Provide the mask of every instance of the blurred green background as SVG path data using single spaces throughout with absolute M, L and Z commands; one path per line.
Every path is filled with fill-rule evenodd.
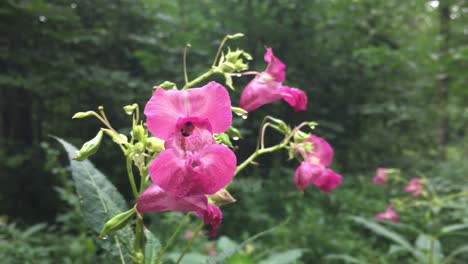
M 383 188 L 374 186 L 371 181 L 377 167 L 399 167 L 407 178 L 422 175 L 432 178 L 443 191 L 467 189 L 468 176 L 468 0 L 427 1 L 369 0 L 201 0 L 197 1 L 111 0 L 2 0 L 0 4 L 0 178 L 0 255 L 13 263 L 91 263 L 103 261 L 100 250 L 80 219 L 78 200 L 74 194 L 62 148 L 48 135 L 56 135 L 79 146 L 94 136 L 100 126 L 96 120 L 70 120 L 74 112 L 92 110 L 103 104 L 114 127 L 123 133 L 129 133 L 131 123 L 121 107 L 136 102 L 142 107 L 151 95 L 152 86 L 167 80 L 182 84 L 182 52 L 186 43 L 192 43 L 187 57 L 189 77 L 194 78 L 209 68 L 220 41 L 226 34 L 244 32 L 246 37 L 228 44 L 234 49 L 237 45 L 254 56 L 250 69 L 262 71 L 264 47 L 272 47 L 275 53 L 287 66 L 287 86 L 302 88 L 308 94 L 308 111 L 296 113 L 283 102 L 267 105 L 251 113 L 246 121 L 238 118 L 234 121 L 244 128 L 245 139 L 238 142 L 237 158 L 242 161 L 254 150 L 259 123 L 266 114 L 285 119 L 292 125 L 308 120 L 318 121 L 316 134 L 327 139 L 335 149 L 334 170 L 344 175 L 344 183 L 328 196 L 311 187 L 302 195 L 294 189 L 293 178 L 296 161 L 288 161 L 285 152 L 259 158 L 259 167 L 250 167 L 240 175 L 231 190 L 238 202 L 223 208 L 224 218 L 219 234 L 239 243 L 249 236 L 290 219 L 267 238 L 257 240 L 253 250 L 258 252 L 304 249 L 300 263 L 326 263 L 326 254 L 348 254 L 371 263 L 407 263 L 404 256 L 386 256 L 390 243 L 349 221 L 348 215 L 372 216 L 385 208 L 390 194 Z M 124 161 L 117 147 L 108 139 L 91 161 L 130 199 Z M 153 214 L 156 223 L 169 226 L 180 217 L 175 214 Z M 235 106 L 248 77 L 234 82 L 237 90 L 232 97 Z M 403 222 L 411 223 L 418 217 L 409 212 L 400 216 Z M 459 245 L 464 237 L 447 240 L 447 248 Z M 467 208 L 454 218 L 468 221 Z M 169 236 L 162 231 L 161 238 Z

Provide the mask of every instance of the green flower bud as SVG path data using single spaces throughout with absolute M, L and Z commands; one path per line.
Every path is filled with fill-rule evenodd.
M 236 65 L 235 67 L 234 63 L 227 61 L 223 62 L 223 63 L 220 68 L 222 72 L 227 73 L 234 72 L 236 69 Z
M 156 86 L 159 87 L 160 87 L 166 90 L 169 90 L 174 88 L 175 86 L 176 88 L 176 84 L 172 82 L 168 81 L 164 81 L 164 82 Z
M 143 141 L 147 136 L 146 132 L 143 126 L 141 125 L 137 125 L 133 127 L 132 133 L 133 137 L 139 141 Z
M 113 232 L 114 232 L 123 228 L 128 224 L 131 219 L 136 213 L 136 212 L 135 208 L 132 208 L 132 209 L 117 215 L 105 223 L 105 224 L 99 235 L 100 238 L 102 238 Z
M 218 134 L 214 134 L 214 137 L 216 141 L 216 143 L 221 144 L 223 144 L 229 147 L 233 147 L 233 146 L 228 135 L 225 133 L 222 133 Z
M 120 145 L 124 145 L 125 144 L 128 142 L 128 137 L 123 134 L 118 134 L 111 130 L 102 128 L 101 130 L 111 137 L 114 142 Z
M 225 133 L 229 135 L 233 140 L 238 140 L 242 137 L 238 129 L 232 126 L 230 127 L 229 127 L 227 131 Z
M 249 112 L 239 107 L 231 107 L 231 111 L 235 113 L 235 114 L 239 116 L 245 115 L 249 114 L 247 113 Z
M 226 189 L 222 189 L 212 195 L 209 195 L 209 199 L 213 202 L 212 203 L 218 206 L 222 206 L 228 204 L 236 202 L 236 198 L 235 200 Z
M 86 159 L 90 156 L 97 152 L 99 148 L 101 141 L 102 141 L 103 133 L 102 131 L 99 131 L 97 135 L 92 139 L 84 144 L 79 151 L 78 151 L 73 159 L 78 161 L 82 161 Z
M 93 115 L 94 111 L 89 111 L 85 112 L 78 112 L 73 115 L 72 119 L 79 119 L 87 117 Z
M 123 107 L 124 110 L 127 115 L 132 115 L 134 111 L 138 106 L 137 104 L 132 104 L 134 105 L 128 105 Z
M 155 137 L 151 137 L 147 139 L 146 139 L 145 143 L 146 149 L 150 152 L 154 152 L 158 153 L 164 150 L 165 149 L 164 145 L 165 141 Z
M 311 134 L 310 133 L 306 133 L 301 131 L 297 131 L 294 135 L 293 137 L 294 141 L 294 142 L 299 143 L 303 142 L 305 140 L 310 137 L 311 137 Z
M 234 34 L 225 36 L 228 38 L 226 39 L 235 40 L 243 37 L 245 35 L 242 33 L 238 33 Z

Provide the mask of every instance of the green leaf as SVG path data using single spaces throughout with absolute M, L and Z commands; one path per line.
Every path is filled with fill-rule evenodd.
M 363 261 L 360 260 L 351 256 L 343 254 L 328 254 L 330 255 L 326 255 L 325 258 L 327 260 L 342 260 L 346 262 L 344 263 L 362 264 L 367 264 L 367 262 Z
M 227 260 L 237 252 L 241 250 L 245 245 L 263 236 L 271 233 L 281 226 L 286 224 L 289 220 L 289 218 L 281 223 L 271 228 L 264 231 L 258 233 L 252 236 L 245 240 L 240 244 L 236 246 L 235 247 L 235 242 L 231 243 L 228 243 L 230 239 L 226 238 L 222 243 L 223 244 L 218 244 L 218 246 L 222 245 L 221 246 L 226 248 L 226 250 L 222 253 L 215 257 L 210 259 L 207 263 L 212 264 L 223 263 Z
M 157 256 L 160 249 L 161 249 L 161 245 L 159 240 L 153 235 L 151 231 L 145 229 L 146 242 L 145 249 L 145 263 L 150 264 L 156 263 Z
M 259 262 L 259 264 L 284 264 L 295 263 L 300 259 L 303 254 L 304 249 L 291 249 L 293 250 L 288 250 L 280 253 L 276 253 L 271 255 L 265 260 Z
M 463 223 L 465 224 L 458 224 L 450 225 L 443 227 L 441 231 L 441 235 L 447 235 L 447 234 L 462 230 L 468 228 L 468 223 Z
M 430 253 L 431 255 L 432 253 L 432 259 L 431 263 L 440 263 L 440 262 L 443 258 L 442 249 L 440 241 L 431 237 L 428 235 L 424 234 L 420 234 L 417 239 L 415 243 L 416 248 L 422 252 L 427 256 L 419 258 L 422 260 L 427 260 Z
M 455 258 L 457 256 L 464 253 L 468 253 L 468 245 L 464 245 L 462 246 L 461 246 L 452 251 L 450 255 L 443 261 L 443 264 L 448 264 L 452 262 Z
M 67 153 L 69 158 L 73 181 L 81 202 L 82 211 L 85 220 L 92 230 L 95 235 L 97 236 L 106 222 L 116 215 L 129 209 L 123 197 L 109 180 L 87 160 L 79 162 L 72 159 L 77 149 L 66 141 L 59 138 L 55 137 L 63 146 Z M 131 262 L 130 252 L 131 242 L 135 238 L 129 227 L 127 227 L 116 232 L 115 236 L 105 241 L 101 240 L 103 248 L 111 252 L 108 253 L 114 254 L 117 252 L 119 260 L 123 263 L 127 263 Z
M 404 238 L 398 234 L 390 230 L 375 222 L 367 220 L 361 217 L 356 216 L 352 216 L 351 219 L 357 223 L 358 223 L 369 229 L 375 233 L 379 235 L 383 236 L 389 239 L 403 247 L 409 250 L 414 250 L 414 249 L 410 243 Z

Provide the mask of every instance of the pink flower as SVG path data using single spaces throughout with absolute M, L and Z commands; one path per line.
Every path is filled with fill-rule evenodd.
M 312 183 L 325 193 L 329 194 L 331 190 L 335 188 L 340 184 L 342 180 L 342 176 L 336 173 L 322 165 L 304 161 L 297 169 L 295 173 L 294 180 L 296 186 L 299 190 L 303 191 L 306 187 Z
M 156 136 L 166 140 L 165 145 L 166 149 L 157 156 L 150 165 L 149 170 L 153 182 L 164 190 L 179 196 L 214 194 L 232 180 L 237 161 L 233 152 L 225 146 L 216 144 L 212 134 L 223 132 L 231 125 L 232 121 L 231 105 L 229 95 L 224 87 L 213 81 L 201 88 L 196 88 L 184 91 L 174 90 L 167 91 L 159 87 L 144 109 L 149 130 Z
M 295 88 L 291 88 L 282 84 L 285 79 L 285 64 L 273 55 L 271 48 L 268 47 L 263 59 L 268 63 L 266 70 L 257 75 L 246 87 L 241 94 L 240 102 L 240 106 L 247 111 L 251 111 L 265 104 L 271 103 L 282 98 L 292 106 L 295 111 L 306 110 L 307 102 L 307 96 L 302 90 Z
M 312 157 L 318 159 L 319 163 L 325 166 L 329 166 L 332 162 L 334 153 L 332 148 L 328 142 L 324 139 L 320 137 L 313 135 L 312 136 L 305 140 L 305 142 L 310 142 L 312 145 L 312 150 L 306 153 L 308 157 Z
M 407 192 L 411 192 L 413 196 L 418 196 L 421 194 L 423 187 L 420 178 L 412 178 L 409 183 L 404 189 Z
M 387 169 L 385 168 L 379 168 L 378 167 L 376 176 L 373 177 L 373 183 L 376 184 L 386 184 L 388 179 L 387 178 Z
M 155 184 L 152 184 L 141 194 L 137 201 L 137 210 L 141 213 L 150 212 L 173 211 L 195 211 L 197 215 L 204 220 L 205 224 L 210 224 L 213 229 L 207 234 L 211 236 L 215 236 L 222 220 L 222 214 L 219 208 L 214 205 L 209 203 L 206 195 L 178 196 L 164 190 Z
M 209 256 L 213 256 L 212 257 L 217 255 L 216 252 L 216 251 L 212 244 L 210 243 L 209 242 L 206 246 L 207 251 Z
M 221 85 L 215 82 L 211 82 L 200 88 L 194 88 L 187 90 L 166 90 L 158 88 L 145 107 L 144 112 L 147 118 L 147 125 L 150 132 L 160 139 L 166 140 L 173 136 L 182 125 L 184 119 L 188 122 L 191 118 L 198 120 L 207 120 L 210 127 L 210 132 L 217 133 L 223 132 L 231 126 L 232 122 L 231 102 L 227 90 Z
M 391 205 L 389 205 L 386 210 L 385 212 L 379 213 L 374 217 L 378 220 L 387 220 L 395 222 L 398 222 L 399 220 L 397 213 L 393 210 L 393 206 Z

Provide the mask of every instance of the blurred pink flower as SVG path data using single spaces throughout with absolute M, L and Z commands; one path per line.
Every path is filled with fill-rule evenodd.
M 394 222 L 398 222 L 399 220 L 397 213 L 393 210 L 393 205 L 389 205 L 386 210 L 385 212 L 379 213 L 374 217 L 378 220 L 388 220 Z
M 184 239 L 186 240 L 190 240 L 193 236 L 194 235 L 193 231 L 189 230 L 187 230 L 184 235 Z
M 386 184 L 388 179 L 387 178 L 387 169 L 385 168 L 379 168 L 378 167 L 376 176 L 373 177 L 373 183 L 376 184 Z
M 327 168 L 332 162 L 333 158 L 333 150 L 327 141 L 320 137 L 316 136 L 312 136 L 304 141 L 312 144 L 312 150 L 306 152 L 306 155 L 305 159 L 296 170 L 294 180 L 297 189 L 303 191 L 306 187 L 312 183 L 325 193 L 329 194 L 332 189 L 338 187 L 342 180 L 342 176 Z
M 206 246 L 207 251 L 209 256 L 213 256 L 212 257 L 217 255 L 216 251 L 212 244 L 210 243 L 209 242 Z
M 322 165 L 304 161 L 297 169 L 295 173 L 294 180 L 296 186 L 299 190 L 303 191 L 306 187 L 312 183 L 325 193 L 329 194 L 331 190 L 335 188 L 340 184 L 342 180 L 342 176 L 329 169 Z
M 418 196 L 421 194 L 423 187 L 420 178 L 412 178 L 409 183 L 404 189 L 407 192 L 411 192 L 413 196 Z
M 312 144 L 312 150 L 307 152 L 307 156 L 313 158 L 318 159 L 318 163 L 319 163 L 325 166 L 329 166 L 332 162 L 334 153 L 332 148 L 328 142 L 324 139 L 320 137 L 313 135 L 312 136 L 305 140 L 305 142 L 308 142 Z
M 252 111 L 265 104 L 271 103 L 282 98 L 293 107 L 295 111 L 306 110 L 307 104 L 307 95 L 302 90 L 295 88 L 291 88 L 282 84 L 285 79 L 285 70 L 286 66 L 284 63 L 274 56 L 271 48 L 267 48 L 264 59 L 268 64 L 267 68 L 253 79 L 242 92 L 240 100 L 240 107 L 248 111 Z

